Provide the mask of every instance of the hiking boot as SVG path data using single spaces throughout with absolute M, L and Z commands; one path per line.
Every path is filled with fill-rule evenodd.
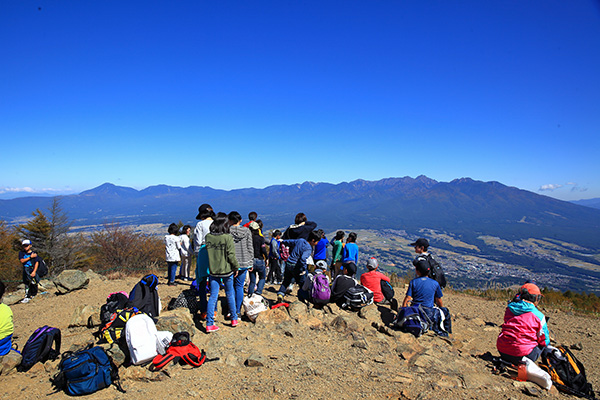
M 26 297 L 19 302 L 25 304 L 29 302 L 30 302 L 31 299 L 28 297 Z
M 206 326 L 206 333 L 208 333 L 215 332 L 219 330 L 219 327 L 215 325 L 209 325 L 211 326 Z
M 232 320 L 231 325 L 233 327 L 239 326 L 238 325 L 238 320 L 236 319 L 234 320 Z
M 283 295 L 279 294 L 277 296 L 277 303 L 280 304 L 278 303 L 282 303 L 284 302 L 284 298 Z
M 200 312 L 199 318 L 200 320 L 205 321 L 207 317 L 207 312 L 202 312 L 201 314 Z

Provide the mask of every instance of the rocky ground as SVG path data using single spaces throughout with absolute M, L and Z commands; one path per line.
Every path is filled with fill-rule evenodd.
M 506 303 L 488 301 L 447 290 L 444 299 L 453 316 L 453 334 L 449 340 L 428 334 L 417 339 L 385 327 L 394 317 L 388 306 L 370 306 L 358 314 L 341 310 L 334 306 L 329 310 L 309 309 L 290 295 L 291 307 L 286 310 L 281 308 L 260 314 L 256 324 L 246 321 L 232 329 L 220 314 L 217 319 L 220 330 L 209 335 L 204 333 L 202 322 L 194 322 L 184 310 L 167 311 L 162 314 L 159 329 L 191 329 L 195 345 L 206 350 L 209 358 L 220 358 L 195 369 L 170 365 L 164 373 L 151 372 L 142 367 L 120 367 L 125 395 L 112 386 L 87 397 L 94 399 L 188 398 L 209 399 L 388 399 L 523 399 L 531 396 L 564 398 L 568 396 L 544 392 L 534 384 L 517 382 L 506 376 L 492 374 L 488 362 L 481 357 L 488 351 L 496 355 L 495 344 Z M 14 314 L 15 340 L 21 349 L 30 335 L 39 326 L 50 325 L 62 329 L 62 351 L 81 347 L 93 340 L 92 330 L 83 326 L 86 314 L 94 315 L 109 293 L 121 290 L 129 292 L 138 279 L 106 280 L 92 273 L 87 288 L 60 295 L 52 287 L 29 303 L 11 305 Z M 573 351 L 586 367 L 589 380 L 600 389 L 599 320 L 547 309 L 542 309 L 550 318 L 549 326 L 555 342 L 577 348 Z M 56 373 L 58 361 L 35 365 L 29 372 L 0 375 L 0 397 L 8 399 L 18 397 L 27 399 L 44 398 L 53 391 L 48 378 Z M 168 286 L 162 278 L 159 290 L 164 307 L 185 285 Z M 265 296 L 271 300 L 276 299 L 274 289 L 267 285 Z M 52 399 L 69 397 L 62 392 L 52 395 Z

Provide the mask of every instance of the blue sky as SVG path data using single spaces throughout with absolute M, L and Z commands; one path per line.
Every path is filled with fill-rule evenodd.
M 0 64 L 0 130 L 3 151 L 0 160 L 0 196 L 6 198 L 18 192 L 74 193 L 108 182 L 140 189 L 153 185 L 200 186 L 228 189 L 314 181 L 337 183 L 350 180 L 423 175 L 443 182 L 462 177 L 498 182 L 566 200 L 600 197 L 600 6 L 598 1 L 272 1 L 77 1 L 24 0 L 0 2 L 0 42 L 3 55 Z

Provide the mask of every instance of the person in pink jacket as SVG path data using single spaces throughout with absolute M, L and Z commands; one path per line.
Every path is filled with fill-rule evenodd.
M 550 337 L 545 316 L 536 308 L 542 297 L 540 289 L 534 283 L 526 283 L 521 288 L 513 300 L 509 303 L 505 312 L 504 321 L 501 332 L 498 337 L 497 342 L 497 348 L 503 360 L 516 364 L 520 364 L 524 356 L 535 362 L 539 357 L 545 347 L 550 345 Z

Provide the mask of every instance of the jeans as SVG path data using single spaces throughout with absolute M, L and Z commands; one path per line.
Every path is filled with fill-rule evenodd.
M 214 316 L 220 288 L 222 282 L 225 288 L 225 292 L 231 315 L 231 321 L 238 319 L 235 309 L 235 294 L 233 285 L 234 279 L 233 274 L 229 276 L 221 278 L 219 277 L 209 276 L 210 290 L 210 297 L 208 301 L 207 312 L 207 326 L 214 325 Z
M 294 279 L 299 286 L 298 293 L 298 300 L 308 300 L 308 292 L 302 289 L 307 276 L 307 271 L 306 266 L 299 261 L 295 264 L 292 264 L 286 261 L 284 273 L 283 282 L 278 292 L 278 296 L 284 297 L 286 292 L 287 288 Z
M 168 281 L 169 283 L 173 283 L 175 281 L 176 271 L 177 273 L 178 262 L 167 262 L 168 268 Z
M 240 314 L 244 296 L 244 287 L 246 276 L 248 269 L 246 268 L 240 268 L 238 271 L 238 275 L 234 279 L 235 301 L 235 310 L 238 315 Z
M 254 258 L 253 269 L 250 273 L 250 280 L 248 290 L 248 294 L 249 296 L 256 292 L 257 294 L 261 295 L 265 284 L 266 269 L 264 260 Z M 258 283 L 256 283 L 256 279 L 258 275 Z M 256 285 L 256 290 L 255 289 L 255 283 Z

